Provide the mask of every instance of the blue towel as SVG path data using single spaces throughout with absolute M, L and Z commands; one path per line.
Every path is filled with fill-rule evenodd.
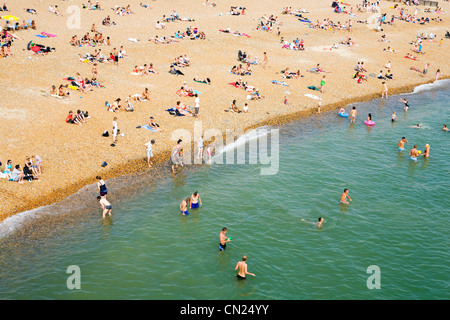
M 157 130 L 153 128 L 148 125 L 143 125 L 142 128 L 144 128 L 153 132 L 159 132 Z

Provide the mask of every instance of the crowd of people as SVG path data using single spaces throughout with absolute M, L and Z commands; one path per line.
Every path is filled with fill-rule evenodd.
M 38 179 L 38 177 L 42 174 L 41 167 L 43 162 L 41 157 L 38 154 L 34 155 L 25 157 L 25 162 L 22 168 L 20 164 L 13 165 L 12 159 L 8 159 L 3 170 L 2 164 L 3 165 L 1 158 L 0 159 L 0 178 L 8 179 L 10 181 L 17 182 L 21 184 L 25 181 L 31 182 Z

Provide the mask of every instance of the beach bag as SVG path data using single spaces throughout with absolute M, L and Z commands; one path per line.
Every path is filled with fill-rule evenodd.
M 106 129 L 102 135 L 104 137 L 109 137 L 109 133 Z

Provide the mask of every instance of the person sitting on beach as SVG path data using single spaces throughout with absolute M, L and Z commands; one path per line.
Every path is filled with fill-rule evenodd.
M 259 93 L 259 89 L 254 89 L 251 95 L 251 100 L 259 100 L 264 98 L 264 96 L 261 96 Z
M 166 27 L 164 23 L 159 21 L 157 21 L 155 25 L 155 28 L 158 29 L 165 29 Z
M 150 63 L 147 69 L 146 68 L 146 73 L 149 74 L 153 73 L 154 74 L 160 74 L 154 70 L 153 63 Z
M 243 112 L 236 106 L 236 100 L 233 100 L 231 105 L 230 106 L 230 112 L 241 113 Z
M 388 46 L 388 47 L 383 49 L 383 51 L 393 53 L 397 53 L 397 51 L 393 49 L 392 50 L 390 46 Z
M 176 114 L 180 116 L 194 116 L 194 114 L 186 104 L 182 103 L 180 102 L 182 101 L 177 101 L 175 109 Z
M 382 70 L 380 70 L 380 72 L 378 76 L 376 77 L 379 79 L 386 80 L 386 78 L 383 74 Z
M 159 132 L 165 131 L 161 128 L 160 129 L 160 125 L 154 122 L 154 117 L 150 117 L 149 119 L 148 126 L 155 130 L 156 130 Z
M 66 118 L 66 123 L 72 124 L 76 124 L 81 125 L 81 123 L 77 122 L 79 121 L 75 119 L 73 115 L 73 111 L 70 110 L 67 117 Z
M 149 100 L 150 100 L 150 96 L 148 88 L 145 88 L 144 92 L 142 94 L 142 99 Z
M 11 174 L 11 177 L 12 181 L 17 182 L 21 184 L 23 183 L 24 174 L 22 170 L 21 169 L 19 164 L 17 164 Z
M 389 79 L 393 79 L 393 74 L 392 74 L 390 69 L 389 68 L 385 75 L 386 78 Z
M 170 67 L 169 73 L 177 75 L 185 75 L 179 70 L 175 69 L 175 67 L 176 66 L 172 65 Z

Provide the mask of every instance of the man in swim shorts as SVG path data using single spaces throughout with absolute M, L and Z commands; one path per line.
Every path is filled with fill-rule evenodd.
M 410 156 L 410 160 L 415 161 L 417 161 L 417 158 L 419 154 L 417 149 L 417 145 L 414 145 L 414 148 L 410 150 L 409 154 Z
M 404 151 L 404 147 L 405 143 L 408 143 L 407 139 L 405 137 L 401 137 L 403 138 L 398 142 L 399 151 Z
M 351 202 L 352 200 L 348 195 L 349 190 L 346 188 L 345 188 L 343 193 L 342 194 L 340 199 L 340 203 L 346 204 L 350 204 L 346 200 L 347 197 Z
M 224 251 L 225 251 L 226 247 L 226 243 L 231 241 L 225 235 L 227 231 L 227 229 L 225 226 L 220 233 L 219 236 L 219 250 Z
M 97 199 L 101 205 L 103 210 L 102 215 L 103 218 L 105 218 L 106 214 L 110 214 L 108 215 L 111 216 L 111 211 L 112 207 L 110 203 L 107 201 L 105 197 L 97 196 Z
M 237 276 L 237 278 L 241 280 L 245 280 L 247 274 L 250 275 L 255 276 L 255 274 L 251 273 L 250 274 L 247 270 L 247 263 L 246 265 L 247 256 L 244 255 L 242 258 L 242 261 L 239 261 L 234 269 L 237 270 L 239 269 Z

